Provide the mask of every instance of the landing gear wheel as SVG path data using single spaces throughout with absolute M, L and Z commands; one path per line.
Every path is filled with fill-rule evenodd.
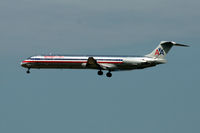
M 108 77 L 112 77 L 112 73 L 110 72 L 109 72 L 105 75 Z
M 101 75 L 99 76 L 103 75 L 103 73 L 100 69 L 100 71 L 98 71 L 98 75 Z
M 30 69 L 29 69 L 25 72 L 28 74 L 30 74 Z

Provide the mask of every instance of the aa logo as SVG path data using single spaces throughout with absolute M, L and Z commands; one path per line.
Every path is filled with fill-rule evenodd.
M 157 48 L 159 49 L 156 49 L 155 55 L 164 55 L 164 50 L 161 48 Z

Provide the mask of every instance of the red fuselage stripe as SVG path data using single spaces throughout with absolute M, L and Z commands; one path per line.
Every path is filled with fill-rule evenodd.
M 23 61 L 23 63 L 87 63 L 87 61 Z M 97 61 L 97 63 L 103 63 L 116 64 L 120 64 L 124 62 L 121 61 L 117 62 L 115 61 L 111 62 L 113 61 Z

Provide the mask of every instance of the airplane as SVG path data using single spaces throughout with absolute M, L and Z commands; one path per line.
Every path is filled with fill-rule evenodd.
M 131 70 L 138 69 L 142 69 L 155 66 L 160 64 L 164 64 L 167 62 L 165 58 L 167 54 L 173 46 L 178 46 L 189 47 L 188 45 L 180 44 L 177 43 L 172 41 L 161 41 L 157 48 L 151 52 L 151 53 L 144 56 L 110 56 L 88 55 L 84 55 L 86 56 L 80 55 L 42 55 L 32 56 L 21 62 L 21 66 L 26 68 L 29 70 L 25 71 L 29 74 L 30 73 L 30 69 L 96 69 L 98 70 L 97 74 L 99 75 L 103 75 L 103 70 L 109 71 L 106 74 L 107 77 L 112 77 L 112 73 L 110 73 L 114 71 Z

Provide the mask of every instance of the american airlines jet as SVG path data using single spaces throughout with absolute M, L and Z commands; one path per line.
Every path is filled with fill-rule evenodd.
M 173 46 L 181 46 L 188 47 L 188 45 L 179 44 L 174 42 L 172 42 L 162 41 L 155 50 L 154 49 L 151 53 L 144 56 L 109 56 L 89 55 L 85 56 L 77 55 L 39 55 L 30 57 L 27 59 L 21 62 L 21 66 L 27 68 L 28 68 L 27 73 L 30 73 L 30 69 L 50 69 L 48 68 L 55 69 L 97 69 L 98 71 L 97 75 L 103 75 L 103 70 L 104 70 L 108 71 L 106 75 L 107 77 L 111 77 L 113 71 L 130 70 L 138 69 L 142 69 L 155 66 L 161 64 L 163 64 L 167 62 L 165 58 L 166 55 L 170 50 Z

